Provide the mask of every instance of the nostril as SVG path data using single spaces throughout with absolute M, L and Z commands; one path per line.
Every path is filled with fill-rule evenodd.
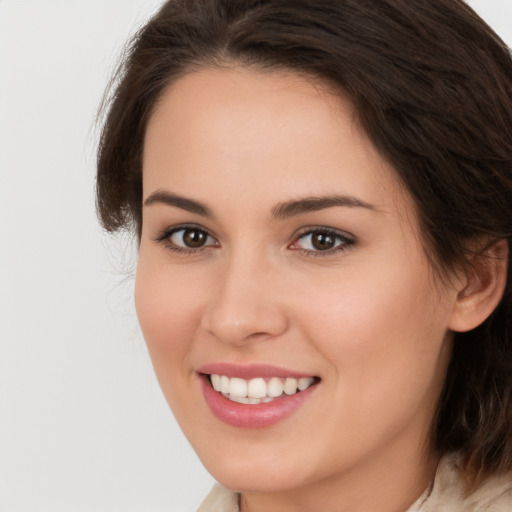
M 237 345 L 246 345 L 247 343 L 264 341 L 275 338 L 286 331 L 288 323 L 286 316 L 276 308 L 272 310 L 272 306 L 256 307 L 230 306 L 228 310 L 227 304 L 219 304 L 211 307 L 209 311 L 205 313 L 201 323 L 202 328 L 212 336 L 225 343 Z

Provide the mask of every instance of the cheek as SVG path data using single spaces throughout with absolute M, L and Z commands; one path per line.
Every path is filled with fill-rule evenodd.
M 424 283 L 413 275 L 400 280 L 397 276 L 391 279 L 360 279 L 352 283 L 348 279 L 336 290 L 325 288 L 325 293 L 317 294 L 314 301 L 307 301 L 302 308 L 302 324 L 310 340 L 314 340 L 315 348 L 329 364 L 330 370 L 324 382 L 331 393 L 329 415 L 324 428 L 331 430 L 326 436 L 351 438 L 351 445 L 340 444 L 340 448 L 347 457 L 353 456 L 362 447 L 370 448 L 388 443 L 397 433 L 407 429 L 414 436 L 421 437 L 431 423 L 443 383 L 450 354 L 443 313 L 433 315 L 434 303 L 426 296 Z
M 198 289 L 194 284 L 189 282 L 187 286 L 182 282 L 184 278 L 175 278 L 163 268 L 146 261 L 140 256 L 137 272 L 135 291 L 135 304 L 139 321 L 156 374 L 164 391 L 172 388 L 171 381 L 183 377 L 189 367 L 186 363 L 186 359 L 194 339 L 194 334 L 200 321 Z
M 334 284 L 315 296 L 315 300 L 303 305 L 303 325 L 309 328 L 309 337 L 315 341 L 317 350 L 331 363 L 336 376 L 344 384 L 339 387 L 340 392 L 369 401 L 376 398 L 388 399 L 392 396 L 403 396 L 405 390 L 425 388 L 433 385 L 438 378 L 438 367 L 447 330 L 446 306 L 436 302 L 429 278 L 420 272 L 406 272 L 399 266 L 366 272 L 364 278 L 358 277 L 345 279 L 342 286 Z M 303 293 L 304 297 L 310 297 L 311 293 Z

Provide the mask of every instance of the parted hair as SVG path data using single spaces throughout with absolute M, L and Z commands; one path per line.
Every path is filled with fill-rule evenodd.
M 254 66 L 260 69 L 287 69 L 324 82 L 353 103 L 359 124 L 382 156 L 390 162 L 416 204 L 426 250 L 438 273 L 467 261 L 474 241 L 512 240 L 512 60 L 510 50 L 481 18 L 461 0 L 171 0 L 139 31 L 128 46 L 104 100 L 102 128 L 97 161 L 97 208 L 101 223 L 109 232 L 128 229 L 140 235 L 142 216 L 142 155 L 147 122 L 164 90 L 178 78 L 199 68 L 231 65 Z M 462 452 L 466 474 L 474 481 L 498 472 L 512 471 L 512 280 L 509 272 L 504 296 L 495 311 L 483 324 L 469 332 L 455 334 L 452 358 L 432 431 L 432 448 L 442 453 Z

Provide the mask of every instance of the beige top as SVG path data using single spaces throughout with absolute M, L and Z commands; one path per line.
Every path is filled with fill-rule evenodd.
M 439 465 L 433 487 L 425 492 L 406 512 L 512 512 L 512 475 L 502 475 L 490 479 L 469 496 L 464 496 L 462 479 L 456 456 L 451 455 L 443 458 Z M 239 495 L 228 490 L 216 484 L 197 512 L 239 512 Z

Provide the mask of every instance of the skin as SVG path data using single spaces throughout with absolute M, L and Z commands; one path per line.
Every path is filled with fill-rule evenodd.
M 209 212 L 190 212 L 186 203 L 171 205 L 157 200 L 145 205 L 136 284 L 136 305 L 139 319 L 162 390 L 182 429 L 208 470 L 226 487 L 241 492 L 242 511 L 334 511 L 338 512 L 405 511 L 431 483 L 438 458 L 429 448 L 429 434 L 450 356 L 457 289 L 436 278 L 427 260 L 413 202 L 390 167 L 358 127 L 350 103 L 295 74 L 234 68 L 200 70 L 179 79 L 163 94 L 148 125 L 143 160 L 144 199 L 162 191 L 202 203 Z M 289 418 L 264 429 L 237 428 L 217 420 L 203 399 L 197 368 L 215 362 L 271 364 L 321 378 L 313 394 Z M 335 195 L 355 198 L 367 206 L 333 206 L 276 217 L 276 205 L 311 197 Z M 166 233 L 185 224 L 196 226 L 209 234 L 205 244 L 191 252 L 184 247 L 183 230 L 165 238 Z M 325 226 L 340 234 L 332 251 L 315 250 L 307 231 Z

